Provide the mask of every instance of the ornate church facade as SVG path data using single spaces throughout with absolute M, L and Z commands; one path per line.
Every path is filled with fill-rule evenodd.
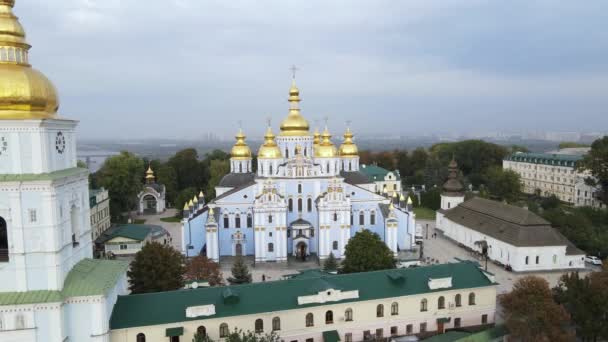
M 256 262 L 281 262 L 292 256 L 303 258 L 313 255 L 323 260 L 331 254 L 342 259 L 348 240 L 363 228 L 376 233 L 396 255 L 398 251 L 411 249 L 414 243 L 415 217 L 410 202 L 398 193 L 379 194 L 375 192 L 375 184 L 364 174 L 360 172 L 358 150 L 353 140 L 354 136 L 350 129 L 345 130 L 343 141 L 339 148 L 335 146 L 328 128 L 321 133 L 317 131 L 311 134 L 309 124 L 299 111 L 300 96 L 294 80 L 289 91 L 289 113 L 280 126 L 280 133 L 276 137 L 269 125 L 264 136 L 264 142 L 257 153 L 257 169 L 254 173 L 252 152 L 242 131 L 236 135 L 236 142 L 231 151 L 230 173 L 224 177 L 216 188 L 216 198 L 206 204 L 202 194 L 185 206 L 182 230 L 182 246 L 187 257 L 203 253 L 215 261 L 224 256 L 246 255 L 255 257 Z

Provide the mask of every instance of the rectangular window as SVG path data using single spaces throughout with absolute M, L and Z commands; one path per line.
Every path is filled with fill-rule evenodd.
M 120 245 L 120 250 L 126 250 L 127 249 L 127 245 L 123 244 Z
M 383 337 L 383 330 L 382 328 L 378 328 L 377 330 L 376 328 L 376 339 L 384 338 Z
M 34 223 L 37 222 L 37 213 L 35 209 L 29 209 L 29 217 L 30 223 Z
M 364 213 L 362 212 L 360 212 L 359 217 L 359 225 L 363 225 L 365 224 L 365 220 Z
M 426 322 L 424 323 L 420 323 L 420 327 L 419 332 L 422 333 L 426 333 L 427 329 L 427 325 Z
M 363 334 L 363 337 L 364 341 L 368 341 L 372 339 L 370 330 L 365 330 Z
M 487 324 L 488 322 L 488 316 L 489 315 L 485 314 L 483 315 L 482 315 L 481 319 L 481 323 L 483 324 Z
M 306 342 L 314 342 L 314 339 L 313 338 L 309 338 L 304 341 Z
M 539 264 L 539 256 L 536 256 L 536 264 Z
M 399 333 L 398 332 L 397 326 L 392 326 L 391 329 L 391 336 L 395 336 Z
M 346 333 L 345 336 L 345 342 L 351 342 L 353 341 L 352 337 L 352 333 Z
M 406 335 L 410 335 L 413 334 L 413 325 L 411 324 L 407 324 L 406 327 Z

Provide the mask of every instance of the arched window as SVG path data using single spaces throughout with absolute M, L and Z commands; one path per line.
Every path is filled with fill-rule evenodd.
M 353 310 L 350 308 L 349 308 L 345 310 L 345 320 L 348 321 L 352 321 L 353 319 Z
M 354 225 L 354 216 L 352 212 L 350 214 L 350 224 L 351 226 Z
M 455 299 L 455 305 L 456 307 L 460 307 L 462 305 L 461 302 L 461 296 L 460 294 L 456 294 Z
M 332 249 L 334 250 L 338 250 L 338 241 L 333 241 L 332 245 Z
M 312 211 L 312 200 L 313 199 L 309 198 L 307 200 L 307 211 L 310 212 Z
M 281 329 L 280 317 L 274 317 L 272 321 L 272 329 L 273 331 L 277 331 Z
M 146 338 L 145 334 L 141 333 L 137 334 L 136 338 L 136 342 L 146 342 Z
M 289 158 L 289 151 L 286 147 L 285 152 L 285 157 L 288 158 Z
M 391 305 L 391 315 L 398 315 L 398 311 L 399 311 L 398 307 L 398 303 L 397 302 L 393 302 Z
M 529 263 L 529 256 L 526 256 L 525 259 L 525 264 L 528 265 Z
M 270 215 L 268 217 L 268 223 L 272 223 L 273 221 L 273 217 L 274 216 Z
M 326 166 L 326 173 L 329 173 L 329 163 L 327 163 Z
M 314 326 L 314 317 L 312 313 L 308 313 L 306 316 L 306 327 L 310 327 Z
M 228 324 L 224 323 L 223 322 L 220 326 L 220 338 L 227 337 L 229 335 L 229 331 Z
M 302 193 L 302 184 L 298 184 L 298 193 Z
M 0 262 L 9 262 L 8 245 L 8 230 L 6 222 L 1 216 L 0 219 Z
M 239 163 L 239 173 L 242 173 L 242 165 L 243 164 Z
M 293 212 L 293 200 L 294 199 L 290 198 L 288 200 L 288 208 L 289 212 Z
M 438 299 L 438 309 L 445 309 L 445 300 L 444 296 L 440 296 Z
M 197 335 L 202 336 L 200 337 L 204 337 L 208 334 L 206 334 L 206 330 L 205 326 L 199 326 L 197 329 Z
M 471 292 L 469 295 L 469 305 L 473 305 L 477 304 L 475 302 L 475 293 Z
M 420 305 L 420 311 L 422 312 L 426 312 L 428 310 L 427 303 L 427 299 L 425 298 L 421 300 Z
M 227 214 L 224 214 L 223 220 L 224 222 L 224 228 L 229 228 L 229 218 Z
M 371 225 L 375 225 L 376 218 L 375 213 L 375 211 L 372 211 L 371 214 L 370 219 L 370 223 Z
M 377 307 L 377 317 L 384 317 L 384 306 L 382 304 L 378 304 Z
M 447 206 L 449 210 L 451 206 L 451 203 L 448 201 Z
M 338 214 L 335 212 L 334 211 L 333 217 L 333 221 L 336 222 L 338 221 Z
M 25 327 L 25 319 L 23 315 L 21 314 L 17 314 L 15 318 L 15 328 L 18 329 L 24 329 Z
M 274 244 L 272 243 L 268 243 L 268 252 L 274 252 Z
M 359 225 L 363 225 L 365 224 L 365 220 L 364 213 L 362 210 L 359 215 Z
M 255 332 L 258 333 L 262 333 L 264 329 L 263 326 L 263 320 L 261 319 L 256 319 L 255 324 Z
M 325 316 L 325 320 L 326 324 L 333 324 L 333 311 L 329 310 L 327 310 Z
M 271 163 L 269 166 L 269 174 L 272 175 L 273 173 L 273 166 Z
M 240 228 L 241 227 L 241 223 L 240 216 L 239 214 L 236 214 L 235 219 L 235 226 L 236 228 Z
M 252 216 L 249 212 L 249 214 L 247 214 L 247 227 L 250 228 L 252 227 Z

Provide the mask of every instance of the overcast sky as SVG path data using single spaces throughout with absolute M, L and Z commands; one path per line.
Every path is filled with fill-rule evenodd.
M 15 11 L 25 28 L 32 48 L 30 62 L 49 77 L 59 90 L 62 116 L 81 120 L 79 130 L 82 137 L 133 138 L 149 137 L 196 138 L 211 130 L 221 135 L 233 134 L 241 120 L 247 135 L 260 136 L 270 115 L 275 129 L 287 113 L 291 64 L 298 65 L 297 82 L 302 94 L 302 112 L 310 122 L 328 117 L 333 134 L 341 134 L 348 119 L 357 134 L 397 133 L 560 130 L 604 131 L 608 130 L 608 1 L 490 1 L 463 0 L 377 1 L 322 1 L 96 0 L 17 0 Z

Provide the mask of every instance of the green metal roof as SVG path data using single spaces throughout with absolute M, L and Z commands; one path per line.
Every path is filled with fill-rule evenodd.
M 64 287 L 62 291 L 55 291 L 41 290 L 18 292 L 0 292 L 0 305 L 20 305 L 40 303 L 46 303 L 63 302 L 64 298 L 70 297 L 100 295 L 106 295 L 110 289 L 114 287 L 120 276 L 126 272 L 128 268 L 128 262 L 124 261 L 105 260 L 95 259 L 83 259 L 74 266 L 68 274 L 64 283 Z
M 470 332 L 460 331 L 449 331 L 445 333 L 433 336 L 429 338 L 422 340 L 424 342 L 455 342 L 459 341 L 464 338 L 470 337 L 471 333 Z
M 422 340 L 422 342 L 491 342 L 496 341 L 508 334 L 507 328 L 503 325 L 497 325 L 497 326 L 478 332 L 474 333 L 465 331 L 456 330 L 452 330 L 447 332 L 443 334 L 436 335 L 426 339 Z
M 505 160 L 520 162 L 524 162 L 536 164 L 573 167 L 575 166 L 577 161 L 581 160 L 584 157 L 580 155 L 552 154 L 538 153 L 527 153 L 519 152 L 506 157 Z
M 107 294 L 109 290 L 113 288 L 121 275 L 125 274 L 129 265 L 127 261 L 92 259 L 83 259 L 74 266 L 68 274 L 64 283 L 64 287 L 62 293 L 64 297 L 88 296 L 95 295 L 103 295 Z
M 33 174 L 0 174 L 0 182 L 28 181 L 52 181 L 66 177 L 83 174 L 88 174 L 88 170 L 84 168 L 79 168 L 75 168 L 65 169 L 49 173 Z
M 152 231 L 153 226 L 149 225 L 137 224 L 126 224 L 118 226 L 108 234 L 104 236 L 104 240 L 107 241 L 113 239 L 117 237 L 122 237 L 140 241 L 143 241 Z
M 362 165 L 359 170 L 363 173 L 372 181 L 382 181 L 385 177 L 390 171 L 376 165 Z M 396 171 L 391 171 L 396 175 L 396 180 L 400 180 L 400 175 L 397 169 Z
M 428 289 L 428 278 L 452 277 L 452 289 L 465 289 L 490 286 L 494 285 L 473 262 L 461 262 L 423 267 L 348 274 L 326 275 L 317 277 L 283 280 L 232 286 L 203 288 L 154 293 L 119 296 L 111 317 L 110 325 L 112 329 L 118 329 L 180 322 L 192 320 L 201 320 L 202 318 L 186 318 L 185 313 L 187 307 L 214 304 L 216 314 L 208 318 L 226 317 L 328 305 L 333 303 L 298 305 L 298 296 L 308 295 L 329 284 L 344 291 L 359 290 L 359 298 L 340 301 L 343 303 L 404 296 L 441 291 Z M 396 272 L 403 275 L 404 281 L 396 282 L 392 280 Z M 238 300 L 225 301 L 225 295 L 238 296 Z
M 340 337 L 337 331 L 338 330 L 329 330 L 331 331 L 326 331 L 322 333 L 324 342 L 338 342 L 340 341 Z

